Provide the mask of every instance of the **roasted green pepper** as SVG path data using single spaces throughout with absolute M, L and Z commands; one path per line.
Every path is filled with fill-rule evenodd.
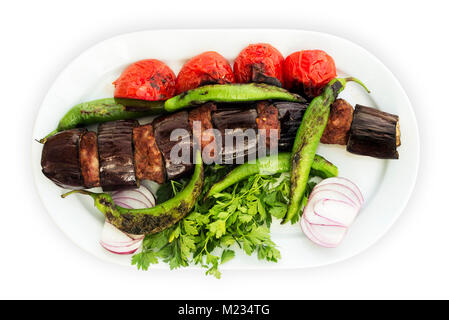
M 316 176 L 320 177 L 324 179 L 338 176 L 338 168 L 333 164 L 329 161 L 324 158 L 324 157 L 317 155 L 315 155 L 314 159 L 312 164 L 311 171 L 312 176 Z M 291 158 L 290 156 L 289 163 L 291 166 Z M 290 171 L 290 167 L 289 165 L 289 169 Z
M 309 175 L 319 142 L 327 123 L 330 110 L 330 106 L 335 100 L 338 95 L 345 87 L 347 82 L 352 81 L 356 82 L 361 85 L 369 92 L 369 90 L 358 80 L 354 78 L 337 78 L 330 81 L 323 89 L 321 94 L 314 98 L 306 110 L 295 139 L 291 156 L 291 182 L 290 201 L 286 215 L 283 221 L 285 223 L 292 219 L 300 210 Z
M 145 116 L 163 113 L 164 111 L 163 105 L 165 101 L 149 101 L 129 99 L 110 98 L 106 98 L 78 104 L 70 109 L 59 122 L 57 128 L 40 141 L 41 143 L 45 143 L 46 139 L 47 138 L 61 131 L 75 128 L 80 126 L 118 120 L 133 119 Z
M 263 100 L 277 100 L 299 102 L 306 102 L 304 98 L 296 94 L 291 93 L 284 89 L 275 86 L 259 83 L 250 83 L 248 84 L 219 84 L 202 86 L 185 92 L 166 100 L 164 107 L 166 111 L 171 112 L 190 107 L 196 106 L 210 101 L 219 102 L 245 102 Z
M 74 193 L 79 193 L 91 196 L 94 200 L 95 205 L 115 227 L 123 231 L 132 234 L 153 234 L 161 231 L 173 225 L 184 217 L 191 211 L 201 194 L 204 180 L 203 166 L 201 156 L 201 152 L 197 151 L 196 159 L 198 159 L 193 175 L 190 181 L 184 189 L 172 198 L 154 207 L 142 209 L 128 209 L 115 205 L 110 194 L 104 193 L 96 193 L 83 190 L 74 190 L 62 195 L 63 198 Z
M 228 187 L 245 179 L 255 174 L 262 174 L 271 175 L 290 171 L 291 167 L 291 153 L 280 153 L 278 154 L 257 159 L 255 162 L 251 162 L 240 165 L 234 169 L 221 180 L 213 185 L 205 197 L 207 198 L 222 191 Z M 324 178 L 334 177 L 338 175 L 338 168 L 330 162 L 316 154 L 312 164 L 312 174 Z

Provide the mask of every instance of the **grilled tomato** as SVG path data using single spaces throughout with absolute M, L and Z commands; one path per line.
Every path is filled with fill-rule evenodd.
M 176 89 L 176 77 L 173 71 L 165 64 L 159 60 L 151 59 L 146 59 L 134 63 L 127 67 L 116 81 L 113 83 L 115 87 L 114 97 L 119 98 L 137 99 L 150 101 L 163 100 L 167 99 L 175 95 Z
M 252 82 L 261 83 L 265 83 L 282 87 L 284 82 L 283 75 L 283 65 L 284 59 L 281 53 L 275 48 L 269 44 L 261 43 L 257 44 L 251 44 L 242 50 L 237 57 L 234 63 L 234 72 L 237 83 L 247 83 Z
M 231 67 L 228 61 L 222 56 L 216 52 L 212 51 L 208 51 L 200 54 L 192 58 L 185 63 L 179 73 L 176 82 L 177 93 L 181 93 L 185 91 L 209 84 L 225 84 L 234 82 L 234 75 Z
M 320 94 L 322 87 L 328 83 L 332 79 L 336 77 L 336 69 L 334 61 L 327 53 L 321 50 L 304 50 L 293 53 L 286 58 L 284 64 L 284 73 L 285 87 L 289 90 L 300 94 L 310 99 Z

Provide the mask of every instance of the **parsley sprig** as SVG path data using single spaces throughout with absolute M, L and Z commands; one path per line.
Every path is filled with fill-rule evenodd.
M 272 221 L 272 217 L 279 219 L 283 218 L 287 210 L 290 186 L 289 174 L 284 173 L 271 176 L 255 175 L 235 185 L 216 195 L 211 199 L 197 203 L 192 213 L 172 227 L 154 235 L 145 236 L 142 251 L 132 256 L 132 263 L 139 269 L 147 270 L 151 264 L 156 264 L 160 261 L 168 263 L 171 269 L 185 267 L 192 264 L 199 265 L 207 269 L 206 274 L 220 278 L 219 266 L 235 258 L 235 250 L 242 250 L 249 255 L 257 254 L 258 259 L 268 261 L 277 262 L 282 256 L 270 236 L 270 228 Z M 229 166 L 215 166 L 206 167 L 203 195 L 209 190 L 212 185 L 233 168 Z M 159 201 L 166 201 L 184 187 L 187 181 L 181 180 L 174 182 L 168 182 L 159 188 L 157 195 Z M 299 214 L 294 221 L 299 220 Z

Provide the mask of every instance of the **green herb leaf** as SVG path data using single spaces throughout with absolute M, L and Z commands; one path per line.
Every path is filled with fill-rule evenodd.
M 206 268 L 206 273 L 220 279 L 221 275 L 218 267 L 235 257 L 235 250 L 242 250 L 249 255 L 256 254 L 258 259 L 267 261 L 276 262 L 281 258 L 281 254 L 271 239 L 269 229 L 273 218 L 282 219 L 286 213 L 289 198 L 290 186 L 290 178 L 288 172 L 271 176 L 255 175 L 243 181 L 202 202 L 197 203 L 192 213 L 172 227 L 157 234 L 145 236 L 142 252 L 135 254 L 130 262 L 139 269 L 147 270 L 151 265 L 162 261 L 169 264 L 171 269 L 184 267 L 190 264 L 196 264 Z M 233 167 L 216 165 L 206 167 L 203 195 L 207 192 L 214 183 L 223 178 Z M 165 201 L 181 190 L 188 179 L 165 183 L 157 192 L 158 202 Z M 305 205 L 309 194 L 317 182 L 309 181 L 303 205 Z M 299 214 L 294 220 L 299 220 Z
M 222 235 L 226 233 L 226 222 L 227 221 L 219 219 L 221 220 L 218 220 L 209 224 L 209 229 L 212 235 L 215 235 L 216 238 L 220 238 Z
M 229 261 L 235 257 L 235 252 L 232 250 L 223 250 L 221 257 L 221 264 L 223 264 Z

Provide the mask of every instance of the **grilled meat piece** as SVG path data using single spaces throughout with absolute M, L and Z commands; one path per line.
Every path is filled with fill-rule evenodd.
M 189 118 L 189 124 L 191 128 L 195 141 L 200 143 L 203 154 L 203 160 L 207 163 L 212 162 L 216 153 L 218 152 L 217 146 L 215 142 L 215 136 L 213 131 L 213 127 L 211 115 L 212 111 L 215 111 L 217 107 L 214 103 L 207 103 L 203 105 L 190 111 L 188 116 Z M 199 122 L 201 126 L 200 133 L 196 127 L 195 121 Z
M 79 188 L 83 186 L 83 177 L 81 172 L 79 154 L 79 146 L 81 137 L 86 131 L 86 129 L 73 129 L 69 130 L 63 131 L 53 136 L 49 137 L 43 147 L 41 161 L 42 171 L 44 175 L 60 187 L 67 188 Z
M 396 149 L 400 144 L 399 117 L 376 109 L 360 105 L 356 105 L 350 130 L 347 151 L 352 153 L 385 159 L 398 159 L 399 155 Z
M 342 99 L 338 99 L 330 106 L 330 113 L 326 128 L 325 129 L 321 138 L 320 142 L 326 144 L 333 144 L 346 145 L 349 137 L 349 131 L 351 126 L 353 115 L 353 107 L 349 103 Z
M 101 185 L 104 191 L 109 191 L 114 190 L 120 187 L 137 187 L 137 182 L 134 164 L 133 147 L 133 130 L 139 123 L 135 120 L 120 120 L 112 122 L 101 123 L 98 128 L 98 144 L 100 168 L 100 177 Z
M 97 136 L 95 132 L 86 132 L 81 138 L 79 152 L 80 166 L 84 182 L 84 187 L 89 188 L 96 187 L 100 187 L 99 162 L 98 149 L 97 140 Z
M 256 106 L 258 115 L 256 121 L 261 141 L 266 141 L 266 147 L 276 148 L 280 137 L 280 131 L 279 113 L 277 108 L 272 104 L 266 101 L 258 102 Z M 272 134 L 276 139 L 271 139 Z M 271 130 L 277 130 L 275 131 Z
M 134 157 L 137 179 L 139 180 L 146 179 L 154 181 L 160 184 L 165 181 L 165 173 L 163 159 L 156 142 L 152 124 L 148 124 L 133 128 L 134 153 Z
M 172 114 L 166 115 L 156 118 L 153 122 L 154 133 L 157 144 L 163 156 L 164 160 L 166 173 L 169 180 L 175 179 L 189 172 L 191 172 L 194 166 L 192 161 L 193 153 L 192 133 L 189 124 L 188 113 L 186 110 Z M 179 129 L 176 131 L 180 134 L 173 137 L 173 142 L 171 139 L 172 130 Z M 173 153 L 176 158 L 172 159 L 172 149 L 174 146 Z M 187 159 L 181 159 L 188 155 Z

